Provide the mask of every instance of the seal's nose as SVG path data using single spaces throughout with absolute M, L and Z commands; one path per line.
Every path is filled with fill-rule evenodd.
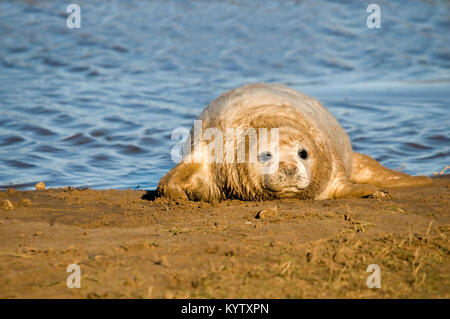
M 281 164 L 280 162 L 281 170 L 287 177 L 293 177 L 297 172 L 297 166 L 292 164 Z

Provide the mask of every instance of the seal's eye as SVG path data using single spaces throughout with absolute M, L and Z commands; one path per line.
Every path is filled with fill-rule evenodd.
M 306 159 L 308 158 L 308 154 L 306 150 L 304 149 L 302 149 L 298 151 L 298 156 L 302 159 Z
M 262 152 L 259 156 L 259 160 L 264 163 L 269 161 L 272 157 L 272 154 L 269 152 Z

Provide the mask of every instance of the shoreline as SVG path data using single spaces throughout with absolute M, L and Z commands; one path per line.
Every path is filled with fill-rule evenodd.
M 449 298 L 450 270 L 449 236 L 450 232 L 450 174 L 434 178 L 430 186 L 386 189 L 393 195 L 393 199 L 347 199 L 316 201 L 284 200 L 253 202 L 230 200 L 218 203 L 189 202 L 177 204 L 162 199 L 148 200 L 150 192 L 139 190 L 101 190 L 62 188 L 39 191 L 0 191 L 0 298 Z M 67 266 L 75 263 L 81 267 L 81 289 L 66 287 Z M 366 285 L 369 264 L 379 264 L 381 271 L 381 289 L 369 289 Z M 7 199 L 13 207 L 3 205 Z

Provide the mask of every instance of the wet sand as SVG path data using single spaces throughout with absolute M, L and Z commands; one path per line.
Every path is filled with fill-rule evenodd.
M 154 199 L 152 192 L 127 190 L 53 189 L 42 191 L 0 191 L 0 298 L 387 298 L 450 298 L 450 292 L 450 208 L 450 175 L 435 178 L 432 186 L 388 189 L 393 199 L 351 199 L 316 201 L 283 200 L 268 202 L 227 201 L 213 204 L 196 202 L 170 203 L 162 199 Z M 66 266 L 74 263 L 81 267 L 81 288 L 68 289 Z M 381 269 L 381 288 L 368 289 L 366 268 L 371 264 L 378 264 Z

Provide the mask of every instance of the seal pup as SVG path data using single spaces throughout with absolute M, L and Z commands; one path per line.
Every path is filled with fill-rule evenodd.
M 266 200 L 284 198 L 313 199 L 333 199 L 349 197 L 365 197 L 382 198 L 387 196 L 387 192 L 378 188 L 385 187 L 424 185 L 431 183 L 431 178 L 424 176 L 413 176 L 386 168 L 371 157 L 353 151 L 348 135 L 333 116 L 315 99 L 283 85 L 259 83 L 246 85 L 225 93 L 208 105 L 198 117 L 204 132 L 209 128 L 216 128 L 224 132 L 228 128 L 233 128 L 240 132 L 253 128 L 278 129 L 278 144 L 275 152 L 265 145 L 252 146 L 245 136 L 240 135 L 234 140 L 224 142 L 222 151 L 225 157 L 230 154 L 235 159 L 236 150 L 243 145 L 245 150 L 249 152 L 256 147 L 259 160 L 255 162 L 248 161 L 242 162 L 211 161 L 205 151 L 206 141 L 196 142 L 190 138 L 185 146 L 195 150 L 183 156 L 183 161 L 178 164 L 161 179 L 156 192 L 161 196 L 179 200 L 191 200 L 212 201 L 228 199 L 255 200 Z M 264 168 L 276 161 L 277 165 L 275 172 L 265 173 Z M 195 148 L 195 143 L 200 143 L 204 148 Z M 191 136 L 195 134 L 193 126 Z

